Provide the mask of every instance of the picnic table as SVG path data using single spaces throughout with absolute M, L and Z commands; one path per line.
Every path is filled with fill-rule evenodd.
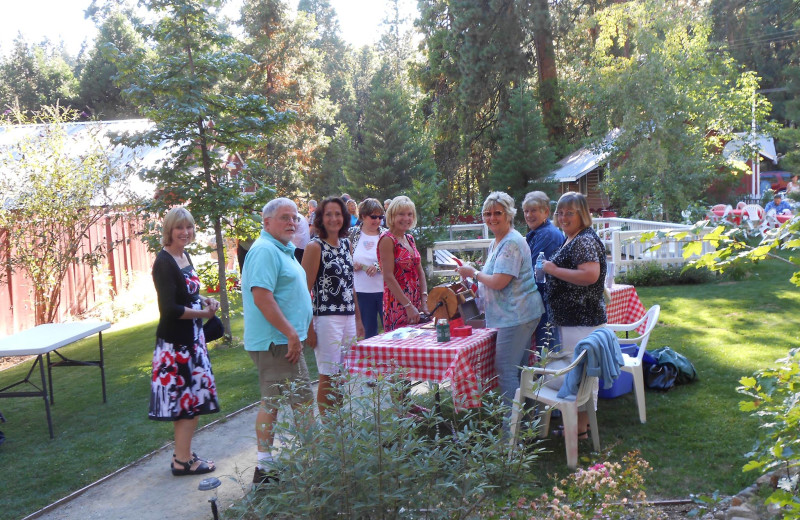
M 103 402 L 106 403 L 106 391 L 103 354 L 102 331 L 111 327 L 110 323 L 103 321 L 83 321 L 70 323 L 56 323 L 40 325 L 22 332 L 0 339 L 0 357 L 34 355 L 36 359 L 24 379 L 0 388 L 0 398 L 27 397 L 43 397 L 50 437 L 54 438 L 53 427 L 49 404 L 54 403 L 52 379 L 52 367 L 65 366 L 96 366 L 100 367 Z M 99 341 L 99 361 L 84 361 L 68 359 L 56 350 L 98 333 Z M 41 387 L 31 381 L 31 377 L 38 364 L 41 380 Z M 7 391 L 22 384 L 34 387 L 37 391 Z M 59 360 L 51 362 L 51 353 L 58 356 Z M 47 380 L 45 376 L 45 362 L 46 358 L 47 372 Z M 50 389 L 48 398 L 48 383 Z
M 731 209 L 728 213 L 726 217 L 727 219 L 736 225 L 740 225 L 742 220 L 743 213 L 744 213 L 742 209 Z M 722 218 L 725 214 L 724 210 L 720 209 L 715 209 L 711 212 L 718 217 Z
M 497 329 L 474 329 L 471 336 L 451 338 L 449 342 L 438 343 L 434 329 L 419 327 L 420 335 L 406 338 L 398 337 L 397 331 L 392 331 L 360 341 L 348 350 L 345 363 L 351 373 L 358 373 L 371 377 L 397 375 L 407 379 L 439 383 L 450 381 L 456 410 L 480 407 L 482 392 L 495 387 L 497 383 L 494 362 Z
M 626 324 L 633 323 L 645 316 L 646 310 L 639 297 L 634 286 L 622 284 L 614 284 L 609 290 L 610 296 L 610 301 L 606 307 L 607 323 L 612 324 Z M 645 323 L 636 330 L 641 334 L 644 333 Z

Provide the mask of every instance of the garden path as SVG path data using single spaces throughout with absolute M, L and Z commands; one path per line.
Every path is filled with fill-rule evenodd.
M 242 498 L 250 488 L 256 451 L 255 428 L 256 406 L 251 406 L 208 425 L 195 434 L 193 445 L 196 452 L 215 461 L 218 470 L 208 475 L 174 477 L 169 471 L 172 449 L 171 443 L 126 467 L 24 519 L 65 520 L 203 520 L 212 518 L 209 501 L 214 491 L 198 491 L 198 485 L 205 477 L 216 476 L 222 483 L 217 490 L 218 506 L 221 511 L 231 506 L 233 502 Z

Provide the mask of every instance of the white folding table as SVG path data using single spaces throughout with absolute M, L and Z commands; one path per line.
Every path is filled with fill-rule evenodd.
M 24 379 L 0 389 L 0 398 L 25 397 L 40 397 L 44 399 L 50 438 L 54 438 L 53 428 L 50 410 L 50 403 L 54 403 L 51 368 L 55 366 L 99 366 L 101 373 L 103 402 L 106 403 L 106 395 L 102 335 L 102 331 L 110 328 L 111 323 L 103 321 L 82 321 L 70 323 L 56 323 L 40 325 L 28 330 L 0 339 L 0 356 L 16 356 L 35 355 L 36 359 Z M 96 361 L 70 360 L 56 350 L 97 333 L 99 337 L 99 349 L 100 359 Z M 38 364 L 41 378 L 41 387 L 29 379 Z M 38 391 L 23 391 L 7 392 L 12 388 L 27 383 Z M 46 356 L 47 372 L 47 380 L 45 376 L 43 356 Z M 51 353 L 56 355 L 61 359 L 52 363 Z M 49 400 L 47 389 L 50 385 Z

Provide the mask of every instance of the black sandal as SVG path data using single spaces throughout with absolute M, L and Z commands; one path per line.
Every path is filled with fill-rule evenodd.
M 171 471 L 174 476 L 179 476 L 203 474 L 212 472 L 217 468 L 209 466 L 206 462 L 196 458 L 194 458 L 187 462 L 186 462 L 175 459 L 171 466 Z M 191 468 L 195 462 L 201 462 L 193 471 Z M 184 467 L 181 470 L 174 467 L 174 463 Z
M 197 455 L 196 452 L 192 452 L 192 455 L 193 459 L 202 461 L 210 465 L 214 465 L 214 461 L 207 459 L 202 458 Z M 172 459 L 176 461 L 176 455 L 174 452 L 172 455 Z

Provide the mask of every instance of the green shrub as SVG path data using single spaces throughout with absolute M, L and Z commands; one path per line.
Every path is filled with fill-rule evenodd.
M 298 413 L 289 414 L 276 425 L 275 433 L 282 441 L 280 482 L 267 484 L 250 494 L 236 509 L 242 518 L 286 519 L 291 518 L 397 519 L 406 518 L 465 518 L 484 502 L 500 496 L 513 484 L 530 483 L 534 477 L 530 467 L 537 455 L 536 450 L 511 450 L 499 427 L 507 409 L 499 405 L 499 400 L 488 399 L 481 409 L 465 413 L 456 424 L 430 412 L 421 419 L 408 414 L 407 401 L 391 398 L 402 392 L 403 384 L 379 379 L 374 387 L 364 392 L 347 392 L 340 407 L 331 410 L 324 421 L 316 420 L 307 425 Z M 532 428 L 525 436 L 535 446 Z M 345 382 L 346 388 L 358 384 L 349 377 Z
M 800 490 L 798 468 L 800 468 L 800 349 L 792 349 L 787 357 L 779 359 L 776 367 L 758 371 L 751 377 L 745 377 L 740 380 L 741 386 L 737 387 L 738 392 L 751 398 L 740 402 L 740 410 L 749 413 L 758 419 L 760 423 L 759 433 L 753 450 L 745 455 L 751 460 L 744 466 L 744 471 L 758 470 L 764 473 L 775 470 L 778 479 L 777 487 L 766 501 L 767 504 L 774 504 L 780 507 L 781 518 L 800 518 Z
M 636 286 L 654 286 L 700 284 L 716 280 L 716 275 L 704 268 L 700 269 L 692 268 L 684 270 L 682 266 L 665 266 L 656 262 L 649 262 L 634 265 L 616 277 L 617 283 L 628 284 Z

